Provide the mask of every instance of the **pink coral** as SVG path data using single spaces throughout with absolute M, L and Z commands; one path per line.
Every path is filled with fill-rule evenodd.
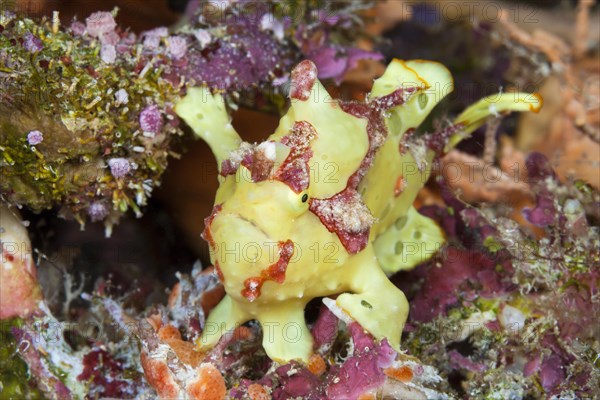
M 445 256 L 441 267 L 432 266 L 427 269 L 421 269 L 425 275 L 425 284 L 413 300 L 411 304 L 411 317 L 413 321 L 427 322 L 440 315 L 445 315 L 449 308 L 459 304 L 459 295 L 465 296 L 472 291 L 473 285 L 477 284 L 482 287 L 476 292 L 480 296 L 491 297 L 510 291 L 511 284 L 508 277 L 503 275 L 496 267 L 500 263 L 483 252 L 472 250 L 465 250 L 454 247 L 448 247 L 445 252 Z M 510 270 L 510 264 L 503 263 L 504 270 Z
M 113 31 L 117 26 L 113 16 L 110 12 L 99 11 L 90 15 L 86 20 L 86 29 L 88 34 L 93 37 L 99 37 L 104 34 Z
M 101 47 L 100 56 L 103 62 L 107 63 L 108 64 L 112 64 L 115 62 L 116 58 L 116 49 L 114 45 L 108 44 L 103 44 Z
M 119 34 L 115 31 L 112 31 L 105 33 L 100 36 L 100 40 L 102 44 L 110 45 L 115 46 L 119 43 L 120 39 L 120 38 Z
M 561 358 L 561 357 L 555 354 L 553 354 L 543 361 L 541 366 L 540 375 L 541 384 L 546 391 L 550 391 L 556 386 L 563 382 L 565 378 L 565 362 Z
M 115 99 L 118 104 L 127 104 L 129 101 L 129 96 L 126 90 L 122 88 L 115 92 Z
M 108 161 L 109 166 L 112 174 L 115 178 L 122 178 L 126 176 L 131 170 L 131 166 L 128 160 L 124 158 L 113 158 Z
M 284 40 L 285 29 L 284 24 L 280 21 L 273 15 L 269 13 L 262 15 L 260 22 L 260 26 L 261 30 L 270 30 L 278 40 Z
M 76 35 L 80 36 L 84 34 L 86 29 L 86 25 L 79 21 L 73 21 L 71 25 L 70 24 L 70 28 L 73 34 Z
M 28 143 L 33 146 L 40 144 L 43 140 L 43 133 L 38 130 L 33 130 L 28 133 L 27 138 Z
M 144 47 L 150 50 L 154 50 L 158 48 L 160 44 L 161 38 L 168 37 L 168 29 L 165 27 L 160 27 L 144 32 L 140 35 L 143 37 L 143 43 Z
M 108 215 L 109 211 L 108 207 L 104 203 L 100 202 L 93 202 L 88 209 L 88 215 L 89 215 L 92 222 L 95 222 L 104 220 Z
M 152 105 L 145 107 L 140 114 L 139 119 L 141 129 L 145 132 L 158 133 L 162 127 L 162 117 L 160 111 L 156 105 Z
M 174 58 L 172 59 L 178 60 L 182 58 L 186 55 L 187 51 L 187 43 L 186 39 L 182 36 L 171 36 L 168 40 L 169 45 L 169 49 L 170 55 Z
M 203 49 L 211 43 L 212 39 L 211 35 L 210 34 L 207 30 L 203 29 L 198 29 L 194 31 L 194 35 L 195 37 L 199 43 L 199 49 Z
M 25 49 L 31 53 L 39 52 L 43 47 L 42 41 L 36 36 L 28 32 L 25 36 L 23 45 Z
M 346 361 L 340 366 L 332 367 L 333 377 L 327 389 L 327 397 L 330 399 L 340 399 L 357 398 L 362 394 L 370 390 L 381 386 L 385 380 L 384 369 L 391 366 L 396 356 L 396 353 L 385 339 L 379 343 L 376 343 L 373 337 L 367 333 L 357 323 L 353 323 L 348 326 L 354 343 L 354 354 L 346 359 Z
M 319 315 L 311 330 L 314 341 L 314 348 L 318 350 L 326 350 L 330 348 L 334 341 L 338 330 L 338 318 L 324 305 L 322 305 L 319 312 Z
M 123 372 L 124 367 L 123 364 L 114 359 L 112 355 L 104 348 L 94 348 L 83 357 L 83 370 L 81 374 L 77 376 L 77 380 L 90 382 L 91 388 L 97 396 L 116 398 L 126 396 L 128 387 L 131 381 L 119 379 Z

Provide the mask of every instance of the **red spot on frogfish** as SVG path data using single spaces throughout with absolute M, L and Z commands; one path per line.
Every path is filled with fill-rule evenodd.
M 280 284 L 284 282 L 286 270 L 290 260 L 294 252 L 294 245 L 292 241 L 288 239 L 286 242 L 279 242 L 279 258 L 275 263 L 271 264 L 268 268 L 261 271 L 261 275 L 258 277 L 253 277 L 249 278 L 244 281 L 244 288 L 241 292 L 242 295 L 251 302 L 257 299 L 261 294 L 262 285 L 267 281 L 271 280 Z
M 369 148 L 359 167 L 352 176 L 348 180 L 347 186 L 353 189 L 357 188 L 360 182 L 372 164 L 377 150 L 385 143 L 388 133 L 385 123 L 380 111 L 371 105 L 354 102 L 341 102 L 340 107 L 343 111 L 358 118 L 362 118 L 367 120 L 367 133 L 369 141 Z
M 211 248 L 214 248 L 215 246 L 214 238 L 213 238 L 211 230 L 211 225 L 213 221 L 216 216 L 222 209 L 222 205 L 218 204 L 220 205 L 215 205 L 210 215 L 206 218 L 204 220 L 205 227 L 201 235 L 202 238 L 207 241 L 207 242 Z
M 359 193 L 348 186 L 345 190 L 327 199 L 312 199 L 309 208 L 320 220 L 323 225 L 331 232 L 335 232 L 342 244 L 350 254 L 356 254 L 362 250 L 367 246 L 370 232 L 370 228 L 375 220 L 361 198 Z
M 312 89 L 317 79 L 317 69 L 314 63 L 309 60 L 304 60 L 295 67 L 292 72 L 291 75 L 290 98 L 304 101 L 308 100 Z
M 386 111 L 399 105 L 404 104 L 407 98 L 414 93 L 420 88 L 416 87 L 403 87 L 395 90 L 387 95 L 378 97 L 372 100 L 371 105 L 378 109 L 382 111 Z
M 397 197 L 401 195 L 404 190 L 406 186 L 406 182 L 403 176 L 401 174 L 397 179 L 394 188 L 394 196 Z
M 285 136 L 281 139 L 281 143 L 289 147 L 290 152 L 283 163 L 275 173 L 273 178 L 288 185 L 294 192 L 299 193 L 308 188 L 310 181 L 310 172 L 309 161 L 313 154 L 310 146 L 310 142 L 317 137 L 317 132 L 313 126 L 307 121 L 296 121 L 291 129 L 291 133 Z

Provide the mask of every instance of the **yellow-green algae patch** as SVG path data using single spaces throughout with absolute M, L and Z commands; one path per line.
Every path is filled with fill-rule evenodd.
M 4 14 L 0 22 L 4 28 L 0 36 L 0 83 L 2 90 L 0 105 L 0 156 L 3 178 L 0 184 L 3 198 L 13 204 L 25 205 L 38 212 L 60 204 L 63 213 L 84 222 L 92 204 L 100 204 L 114 217 L 130 208 L 137 212 L 167 165 L 168 145 L 172 136 L 181 132 L 168 118 L 174 118 L 163 112 L 164 127 L 151 138 L 140 129 L 139 114 L 144 108 L 155 105 L 161 110 L 167 110 L 170 104 L 178 98 L 180 87 L 164 78 L 163 54 L 148 56 L 128 32 L 119 31 L 118 57 L 111 64 L 102 60 L 100 40 L 85 35 L 78 35 L 63 29 L 54 30 L 49 20 L 38 23 L 28 19 L 14 19 Z M 131 173 L 119 179 L 111 175 L 107 160 L 118 157 L 127 159 L 132 165 Z M 27 139 L 28 132 L 36 130 L 44 134 L 41 143 L 31 145 Z M 24 43 L 32 35 L 39 40 L 39 46 L 32 48 Z

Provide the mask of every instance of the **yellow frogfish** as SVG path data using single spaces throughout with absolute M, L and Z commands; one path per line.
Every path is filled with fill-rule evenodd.
M 311 299 L 335 295 L 335 309 L 358 323 L 378 340 L 387 339 L 394 349 L 399 350 L 401 334 L 410 309 L 405 296 L 388 278 L 393 272 L 413 267 L 431 256 L 444 241 L 443 233 L 435 223 L 417 212 L 412 205 L 419 191 L 427 181 L 434 155 L 447 151 L 492 116 L 511 111 L 537 111 L 541 106 L 540 96 L 523 93 L 506 93 L 485 98 L 468 108 L 443 132 L 409 140 L 432 110 L 453 88 L 453 77 L 444 66 L 435 62 L 394 60 L 375 83 L 365 102 L 333 100 L 317 78 L 317 69 L 311 61 L 303 61 L 292 70 L 289 93 L 290 105 L 274 133 L 260 144 L 245 143 L 233 128 L 221 95 L 212 93 L 205 87 L 190 88 L 176 106 L 176 113 L 211 147 L 219 166 L 219 185 L 212 214 L 206 219 L 203 237 L 209 244 L 212 262 L 227 294 L 208 317 L 199 344 L 203 350 L 214 346 L 223 334 L 250 320 L 257 320 L 263 328 L 263 346 L 269 357 L 280 362 L 295 360 L 306 362 L 313 351 L 313 339 L 305 321 L 304 308 Z

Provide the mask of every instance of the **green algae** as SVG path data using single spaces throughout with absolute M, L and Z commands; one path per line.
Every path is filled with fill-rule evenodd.
M 164 55 L 144 56 L 133 35 L 129 45 L 123 45 L 115 63 L 108 64 L 100 58 L 100 42 L 92 38 L 74 35 L 67 30 L 55 30 L 49 21 L 43 19 L 39 24 L 29 19 L 10 20 L 3 16 L 4 29 L 0 37 L 0 84 L 3 90 L 0 106 L 0 161 L 3 177 L 0 187 L 3 199 L 14 204 L 27 206 L 36 212 L 61 205 L 61 213 L 85 223 L 88 206 L 95 202 L 104 202 L 114 215 L 133 209 L 137 214 L 148 198 L 148 187 L 157 185 L 167 165 L 168 150 L 171 137 L 182 134 L 181 130 L 168 120 L 165 126 L 153 139 L 144 136 L 138 120 L 140 112 L 149 105 L 155 105 L 165 111 L 177 98 L 182 87 L 164 78 Z M 119 180 L 111 175 L 106 162 L 113 157 L 125 157 L 134 167 L 129 175 Z M 34 34 L 42 43 L 41 49 L 33 52 L 22 45 L 25 35 Z M 27 134 L 34 129 L 43 133 L 43 141 L 35 146 L 28 145 Z M 114 94 L 121 89 L 127 92 L 127 103 L 120 102 Z M 122 42 L 129 32 L 119 32 Z
M 17 344 L 11 332 L 11 327 L 18 327 L 22 322 L 18 319 L 0 321 L 0 397 L 3 399 L 19 400 L 24 399 L 43 399 L 42 394 L 31 383 L 27 365 L 19 356 L 17 350 Z

